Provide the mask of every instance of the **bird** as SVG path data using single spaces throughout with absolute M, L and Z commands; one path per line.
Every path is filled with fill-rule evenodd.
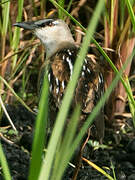
M 59 19 L 46 19 L 42 19 L 42 20 L 23 22 L 17 22 L 13 25 L 21 28 L 32 31 L 35 36 L 41 41 L 45 48 L 45 54 L 46 52 L 45 61 L 45 66 L 48 62 L 50 68 L 48 69 L 49 91 L 50 91 L 49 102 L 50 126 L 52 127 L 54 124 L 56 116 L 53 114 L 57 114 L 61 104 L 67 85 L 73 73 L 74 69 L 74 65 L 78 54 L 79 48 L 76 44 L 72 34 L 67 24 L 63 20 Z M 87 56 L 86 56 L 81 70 L 74 94 L 71 106 L 71 112 L 77 104 L 80 104 L 81 110 L 79 125 L 81 127 L 100 99 L 104 92 L 104 80 L 99 63 Z M 94 121 L 95 126 L 96 128 L 98 141 L 102 143 L 104 136 L 104 109 L 102 108 L 97 116 Z M 43 72 L 41 76 L 39 86 L 41 87 L 43 83 L 43 79 L 45 67 L 43 67 Z

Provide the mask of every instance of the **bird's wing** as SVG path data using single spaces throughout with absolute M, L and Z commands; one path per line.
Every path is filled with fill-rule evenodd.
M 62 99 L 66 88 L 72 73 L 71 70 L 72 72 L 73 64 L 71 62 L 71 58 L 66 54 L 62 52 L 63 53 L 56 54 L 51 61 L 51 66 L 48 77 L 50 84 L 50 91 L 54 99 L 55 99 L 56 105 L 58 107 L 60 106 L 61 102 Z
M 81 73 L 77 86 L 75 94 L 75 104 L 80 103 L 82 108 L 82 112 L 86 113 L 90 113 L 99 100 L 103 92 L 104 87 L 103 86 L 103 79 L 102 75 L 99 70 L 99 67 L 97 63 L 92 61 L 92 60 L 88 58 L 86 59 L 85 60 L 84 65 L 83 65 Z
M 97 63 L 92 61 L 90 58 L 86 58 L 88 59 L 85 59 L 77 86 L 75 93 L 75 97 L 74 100 L 75 104 L 80 104 L 81 106 L 82 113 L 81 116 L 80 127 L 81 127 L 83 123 L 88 116 L 92 111 L 95 106 L 96 105 L 103 94 L 104 90 L 104 83 L 102 74 L 100 71 L 100 69 Z M 96 133 L 95 135 L 101 144 L 104 136 L 104 112 L 102 107 L 95 119 L 94 123 L 96 127 Z

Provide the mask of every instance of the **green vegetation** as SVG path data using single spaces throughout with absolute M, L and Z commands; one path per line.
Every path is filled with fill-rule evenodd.
M 129 73 L 125 74 L 126 69 L 131 62 L 135 53 L 134 45 L 129 47 L 132 51 L 127 55 L 120 68 L 117 65 L 118 63 L 112 59 L 113 56 L 101 47 L 99 43 L 93 37 L 101 15 L 104 16 L 105 22 L 104 29 L 106 37 L 109 37 L 108 44 L 105 38 L 106 49 L 108 48 L 113 49 L 114 45 L 113 46 L 114 35 L 116 30 L 114 18 L 117 12 L 121 13 L 119 27 L 119 37 L 115 46 L 117 46 L 116 52 L 120 46 L 124 45 L 125 41 L 128 41 L 131 35 L 135 33 L 135 5 L 133 1 L 125 0 L 119 10 L 116 11 L 116 6 L 115 1 L 111 0 L 110 8 L 107 8 L 109 5 L 103 1 L 99 0 L 93 12 L 92 18 L 89 22 L 87 29 L 68 12 L 71 9 L 73 1 L 70 0 L 67 7 L 64 0 L 54 1 L 55 0 L 50 0 L 51 5 L 55 6 L 58 12 L 58 17 L 65 20 L 67 16 L 73 21 L 75 25 L 80 27 L 85 34 L 75 65 L 72 80 L 70 80 L 65 93 L 60 110 L 56 118 L 56 121 L 47 147 L 44 147 L 46 140 L 46 128 L 48 113 L 48 103 L 49 87 L 47 79 L 47 74 L 45 74 L 43 87 L 39 105 L 39 109 L 35 125 L 35 131 L 32 149 L 29 176 L 29 180 L 50 180 L 56 179 L 58 180 L 62 179 L 63 174 L 68 165 L 68 163 L 72 157 L 81 140 L 85 134 L 89 126 L 91 125 L 99 111 L 104 105 L 119 81 L 120 80 L 123 86 L 127 96 L 131 114 L 132 116 L 134 126 L 135 128 L 135 102 L 129 79 L 128 78 Z M 24 105 L 27 109 L 33 113 L 32 108 L 34 107 L 28 105 L 29 99 L 32 95 L 27 93 L 27 84 L 32 73 L 39 71 L 35 69 L 39 66 L 38 58 L 32 65 L 32 67 L 28 75 L 26 68 L 32 61 L 32 59 L 37 48 L 42 52 L 39 41 L 35 41 L 32 39 L 29 43 L 25 43 L 24 47 L 21 49 L 20 41 L 21 37 L 20 29 L 16 27 L 12 27 L 12 21 L 10 17 L 10 1 L 2 0 L 0 5 L 2 10 L 0 21 L 0 34 L 1 44 L 0 53 L 1 67 L 0 82 L 1 92 L 0 97 L 5 102 L 10 101 L 10 92 L 17 98 L 15 99 Z M 109 68 L 114 75 L 110 82 L 106 75 L 107 88 L 104 94 L 86 121 L 77 135 L 76 134 L 77 121 L 80 114 L 80 107 L 76 107 L 73 113 L 68 127 L 66 128 L 63 140 L 61 142 L 61 138 L 65 123 L 72 99 L 84 58 L 88 51 L 89 46 L 91 42 L 95 44 L 97 48 L 104 58 Z M 4 177 L 6 180 L 10 180 L 11 178 L 10 172 L 0 143 L 0 160 L 3 171 Z M 23 11 L 24 4 L 23 0 L 18 0 L 18 7 L 17 16 L 14 17 L 16 22 L 22 21 L 22 17 L 26 15 L 24 9 Z M 17 94 L 14 90 L 14 84 L 18 79 L 21 80 L 20 92 Z M 34 15 L 38 16 L 38 8 L 34 1 L 32 1 L 33 13 Z M 114 179 L 108 175 L 96 166 L 97 170 L 102 173 L 110 179 Z M 128 17 L 125 21 L 125 11 L 126 7 L 128 11 Z M 6 73 L 9 66 L 10 71 L 8 77 L 6 77 Z M 37 99 L 31 100 L 33 103 L 37 104 Z M 2 115 L 2 109 L 3 105 L 1 103 L 1 117 Z M 40 8 L 43 10 L 43 1 Z M 41 11 L 39 16 L 45 13 Z M 46 148 L 44 156 L 43 154 L 44 148 Z M 49 11 L 46 6 L 47 13 Z M 102 13 L 106 9 L 105 14 Z M 124 38 L 126 35 L 126 40 Z M 8 48 L 8 51 L 5 49 Z

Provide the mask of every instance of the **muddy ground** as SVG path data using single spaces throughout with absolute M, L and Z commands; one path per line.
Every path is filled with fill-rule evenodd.
M 11 130 L 8 126 L 9 124 L 4 114 L 1 124 L 1 127 L 6 127 L 8 128 L 3 130 L 3 137 L 1 137 L 1 140 L 3 147 L 9 166 L 10 170 L 13 180 L 26 180 L 28 176 L 28 172 L 30 159 L 31 148 L 33 136 L 33 132 L 34 126 L 35 116 L 26 109 L 21 105 L 14 106 L 12 105 L 7 105 L 8 111 L 16 127 L 19 132 L 19 136 L 16 136 Z M 113 177 L 113 173 L 112 166 L 113 165 L 117 180 L 135 180 L 135 139 L 133 131 L 130 131 L 130 127 L 132 127 L 132 121 L 129 117 L 126 120 L 128 131 L 128 133 L 120 133 L 121 140 L 117 145 L 115 135 L 112 129 L 106 126 L 105 136 L 102 148 L 98 148 L 95 150 L 88 142 L 84 151 L 83 156 L 89 160 L 90 160 L 103 169 L 109 174 Z M 77 179 L 80 180 L 103 180 L 107 179 L 106 177 L 90 166 L 86 162 L 82 162 L 80 170 Z M 75 169 L 69 165 L 64 175 L 63 180 L 68 180 L 72 178 Z M 0 179 L 3 179 L 2 174 L 2 170 L 0 170 Z

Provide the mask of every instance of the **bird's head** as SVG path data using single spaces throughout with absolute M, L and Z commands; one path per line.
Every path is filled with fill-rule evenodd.
M 52 19 L 45 19 L 41 20 L 28 22 L 18 22 L 13 25 L 24 29 L 31 30 L 41 41 L 44 45 L 46 50 L 47 59 L 48 58 L 58 51 L 60 49 L 67 45 L 71 44 L 72 45 L 74 44 L 74 40 L 70 31 L 67 24 L 63 21 L 59 19 L 56 20 Z

